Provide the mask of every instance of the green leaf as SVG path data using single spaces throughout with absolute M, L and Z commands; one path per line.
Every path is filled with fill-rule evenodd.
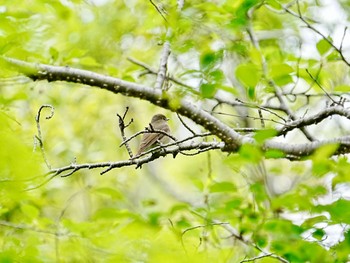
M 260 79 L 260 72 L 258 68 L 255 65 L 251 64 L 240 64 L 236 69 L 236 73 L 235 71 L 236 76 L 239 81 L 243 86 L 253 88 L 256 86 Z
M 236 7 L 235 17 L 232 21 L 231 19 L 230 25 L 235 28 L 237 27 L 241 27 L 246 25 L 248 20 L 247 13 L 251 7 L 252 7 L 261 1 L 259 0 L 245 0 L 243 1 L 236 1 L 232 3 L 234 3 L 234 7 Z
M 329 219 L 326 216 L 322 215 L 318 216 L 317 216 L 310 218 L 307 219 L 303 222 L 302 226 L 307 228 L 311 228 L 315 226 L 317 224 L 323 222 L 325 222 Z
M 248 97 L 253 100 L 255 100 L 255 87 L 248 87 Z
M 349 230 L 345 233 L 344 234 L 344 240 L 343 242 L 339 242 L 336 246 L 332 247 L 332 250 L 330 251 L 334 251 L 338 254 L 337 255 L 338 262 L 348 262 L 349 258 L 350 237 L 350 232 Z
M 278 132 L 274 129 L 263 129 L 265 130 L 258 131 L 255 133 L 254 138 L 255 139 L 257 143 L 261 144 L 265 142 L 265 140 L 270 139 L 268 138 L 273 138 L 277 133 Z
M 323 39 L 321 39 L 316 45 L 316 47 L 318 51 L 321 56 L 328 52 L 332 47 L 327 40 Z M 330 41 L 332 41 L 331 38 Z
M 269 74 L 271 78 L 275 81 L 277 85 L 285 85 L 290 83 L 293 81 L 291 75 L 294 71 L 292 67 L 290 65 L 283 63 L 279 64 L 273 64 L 269 69 Z
M 329 205 L 323 206 L 318 206 L 319 210 L 327 211 L 330 215 L 331 216 L 331 220 L 335 223 L 343 223 L 350 224 L 350 201 L 342 199 L 339 199 L 339 200 Z
M 326 232 L 322 229 L 317 229 L 312 233 L 312 237 L 313 237 L 318 240 L 321 241 L 324 237 L 326 234 Z
M 260 181 L 255 183 L 254 183 L 250 185 L 250 190 L 254 195 L 255 200 L 259 202 L 263 202 L 267 200 L 268 199 L 268 195 L 267 195 L 265 186 Z
M 106 195 L 111 198 L 114 199 L 121 199 L 122 197 L 121 193 L 114 188 L 104 187 L 100 187 L 102 188 L 98 188 L 94 189 L 94 193 L 95 192 L 99 194 Z
M 339 92 L 349 92 L 350 90 L 350 85 L 342 84 L 337 86 L 334 88 L 334 91 Z
M 50 47 L 49 52 L 51 57 L 53 61 L 56 61 L 59 55 L 59 52 L 57 51 L 58 50 L 52 47 Z
M 80 59 L 79 58 L 79 63 L 84 66 L 91 67 L 97 67 L 101 66 L 96 60 L 95 58 L 91 57 L 84 57 Z
M 329 144 L 321 147 L 317 149 L 311 158 L 313 161 L 313 165 L 312 170 L 315 175 L 321 176 L 327 173 L 331 170 L 334 163 L 334 161 L 328 158 L 333 155 L 340 145 L 336 144 Z
M 210 71 L 208 75 L 210 77 L 210 81 L 217 82 L 221 82 L 225 77 L 224 78 L 224 73 L 219 69 L 215 69 L 217 70 Z
M 245 144 L 240 147 L 239 152 L 240 156 L 247 161 L 254 163 L 258 163 L 261 159 L 262 157 L 262 153 L 260 149 L 258 147 L 251 144 Z
M 211 190 L 209 191 L 213 193 L 224 192 L 232 192 L 236 190 L 236 189 L 235 185 L 230 182 L 219 182 L 211 185 L 209 189 Z
M 114 220 L 125 218 L 133 218 L 134 216 L 130 211 L 126 210 L 120 210 L 113 208 L 102 208 L 98 210 L 97 210 L 93 216 L 91 217 L 95 220 L 104 219 L 116 219 Z
M 215 65 L 221 61 L 222 57 L 222 53 L 220 52 L 208 52 L 203 54 L 202 54 L 200 58 L 200 66 L 201 70 L 205 71 L 214 67 L 214 65 Z
M 34 206 L 29 204 L 22 204 L 21 206 L 21 210 L 24 214 L 30 218 L 34 219 L 39 217 L 39 213 L 40 213 L 37 207 Z
M 161 217 L 162 214 L 159 212 L 151 212 L 153 213 L 149 213 L 148 216 L 149 223 L 153 226 L 157 226 L 159 225 L 159 221 Z
M 203 83 L 202 85 L 201 83 L 200 89 L 201 95 L 205 98 L 210 98 L 214 97 L 214 96 L 216 92 L 216 86 L 215 84 Z
M 278 149 L 270 149 L 265 152 L 265 156 L 266 158 L 270 158 L 274 159 L 272 158 L 279 159 L 284 157 L 287 155 L 284 152 Z
M 231 210 L 239 208 L 242 203 L 242 199 L 240 198 L 235 198 L 237 199 L 233 199 L 227 202 L 225 205 L 226 210 L 230 211 Z

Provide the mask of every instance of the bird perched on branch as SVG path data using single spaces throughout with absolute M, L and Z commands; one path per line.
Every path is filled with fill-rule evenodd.
M 162 131 L 167 134 L 170 134 L 170 129 L 167 123 L 169 119 L 165 116 L 162 114 L 157 114 L 152 117 L 152 118 L 148 128 L 147 128 L 149 132 L 143 134 L 143 135 L 139 148 L 135 157 L 139 155 L 143 152 L 155 146 L 159 143 L 165 144 L 169 142 L 170 141 L 170 137 L 162 133 L 157 132 L 155 131 Z M 155 132 L 152 132 L 153 129 Z

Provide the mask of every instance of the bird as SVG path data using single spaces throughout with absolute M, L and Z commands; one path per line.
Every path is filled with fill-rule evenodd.
M 154 132 L 155 133 L 149 132 L 145 133 L 144 133 L 140 144 L 136 156 L 135 154 L 135 158 L 145 151 L 156 146 L 159 142 L 163 144 L 165 144 L 169 142 L 170 141 L 170 137 L 165 135 L 165 134 Z M 157 114 L 153 116 L 149 125 L 148 131 L 157 130 L 163 131 L 164 132 L 168 134 L 170 134 L 170 129 L 167 123 L 169 119 L 165 116 L 162 114 Z

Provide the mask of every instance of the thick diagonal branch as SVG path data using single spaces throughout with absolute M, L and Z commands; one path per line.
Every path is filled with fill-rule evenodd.
M 164 90 L 157 89 L 112 77 L 99 74 L 90 71 L 67 67 L 59 66 L 54 66 L 43 64 L 34 64 L 11 58 L 6 58 L 6 61 L 17 67 L 18 70 L 34 80 L 63 81 L 83 84 L 91 86 L 96 86 L 110 91 L 114 93 L 119 93 L 126 96 L 139 98 L 150 102 L 158 106 L 178 113 L 191 119 L 196 123 L 202 126 L 213 134 L 220 138 L 225 144 L 225 151 L 231 151 L 237 150 L 240 145 L 247 139 L 241 135 L 218 119 L 194 105 L 190 101 L 182 100 L 174 106 L 171 102 L 178 99 L 165 92 Z
M 241 135 L 234 129 L 230 127 L 211 114 L 194 105 L 189 101 L 185 99 L 180 100 L 164 90 L 157 89 L 112 77 L 99 74 L 85 70 L 59 66 L 54 66 L 42 64 L 34 64 L 11 58 L 4 58 L 7 62 L 18 70 L 34 80 L 60 81 L 64 81 L 83 84 L 91 86 L 96 86 L 115 93 L 146 100 L 160 107 L 173 111 L 187 117 L 208 130 L 211 134 L 215 135 L 224 142 L 224 146 L 220 147 L 221 151 L 233 152 L 237 151 L 242 144 L 248 143 L 255 144 L 255 140 L 251 137 Z M 339 146 L 337 150 L 334 154 L 342 154 L 350 152 L 350 137 L 342 137 L 329 140 L 319 141 L 297 144 L 290 144 L 283 142 L 277 142 L 270 140 L 263 145 L 262 150 L 267 151 L 273 149 L 279 150 L 283 152 L 288 159 L 296 159 L 310 155 L 318 148 L 327 144 L 336 144 Z M 326 118 L 327 114 L 322 116 Z

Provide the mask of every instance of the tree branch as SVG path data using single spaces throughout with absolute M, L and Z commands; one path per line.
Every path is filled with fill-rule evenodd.
M 157 89 L 116 78 L 84 70 L 67 67 L 46 65 L 47 64 L 34 64 L 11 58 L 7 58 L 3 57 L 7 62 L 18 70 L 34 80 L 61 81 L 65 81 L 99 87 L 117 94 L 122 94 L 126 96 L 133 97 L 149 101 L 155 105 L 175 112 L 187 117 L 208 130 L 211 134 L 216 136 L 221 139 L 223 143 L 214 148 L 229 152 L 236 152 L 240 146 L 246 143 L 255 144 L 254 139 L 248 135 L 241 135 L 233 128 L 229 126 L 211 114 L 194 105 L 187 99 L 182 99 L 175 105 L 171 102 L 178 99 L 168 92 L 163 90 Z M 340 137 L 335 139 L 320 141 L 316 141 L 300 144 L 290 144 L 283 142 L 277 142 L 272 140 L 266 141 L 262 148 L 263 152 L 273 149 L 282 151 L 288 159 L 298 159 L 311 155 L 317 148 L 327 144 L 339 144 L 338 150 L 333 154 L 342 154 L 350 152 L 350 137 Z M 120 167 L 132 164 L 136 164 L 136 162 L 125 161 L 116 163 L 105 163 L 103 167 L 111 166 L 114 167 Z M 336 108 L 332 108 L 334 114 L 347 114 L 344 109 Z M 152 158 L 139 160 L 140 164 L 153 160 Z M 325 112 L 318 120 L 318 121 L 329 116 L 326 110 Z M 292 128 L 301 127 L 297 120 Z M 59 173 L 69 170 L 73 170 L 71 165 L 65 169 Z M 84 168 L 94 168 L 95 166 L 86 165 Z M 305 119 L 304 124 L 308 124 L 311 120 Z M 200 144 L 205 148 L 209 145 Z M 78 168 L 80 167 L 72 166 Z
M 133 156 L 131 149 L 129 145 L 126 141 L 127 140 L 125 134 L 125 128 L 127 128 L 133 121 L 133 119 L 132 118 L 128 124 L 125 124 L 125 118 L 127 113 L 129 109 L 128 107 L 127 107 L 123 115 L 124 116 L 120 116 L 117 112 L 117 114 L 119 121 L 119 130 L 120 128 L 122 138 L 125 143 L 124 144 L 126 148 L 130 158 L 134 157 Z M 122 146 L 121 144 L 120 146 Z
M 54 66 L 43 64 L 34 64 L 11 58 L 5 58 L 6 61 L 23 73 L 34 80 L 63 81 L 76 83 L 99 87 L 117 94 L 119 93 L 130 97 L 134 97 L 149 101 L 157 106 L 176 112 L 191 119 L 196 123 L 202 126 L 225 142 L 225 146 L 224 150 L 229 151 L 235 151 L 246 139 L 232 128 L 222 122 L 208 113 L 194 105 L 190 101 L 183 99 L 175 106 L 170 102 L 179 99 L 164 91 L 135 83 L 85 70 L 60 66 Z
M 157 89 L 166 89 L 168 88 L 164 87 L 164 82 L 166 78 L 167 68 L 167 61 L 170 54 L 170 45 L 169 41 L 165 41 L 164 46 L 163 44 L 163 49 L 161 57 L 160 62 L 159 68 L 156 80 L 155 87 Z
M 54 176 L 61 175 L 61 177 L 67 177 L 80 170 L 89 169 L 106 168 L 100 173 L 103 174 L 113 169 L 128 166 L 134 166 L 137 168 L 141 167 L 143 164 L 148 163 L 154 160 L 165 156 L 169 154 L 175 155 L 182 151 L 187 151 L 204 149 L 208 150 L 215 149 L 222 149 L 225 145 L 221 142 L 190 142 L 192 143 L 178 145 L 173 148 L 163 148 L 169 145 L 158 146 L 142 154 L 142 156 L 152 153 L 153 154 L 143 158 L 131 159 L 122 161 L 114 162 L 91 163 L 79 164 L 74 163 L 63 167 L 52 169 L 47 173 Z
M 319 123 L 330 116 L 335 115 L 337 115 L 345 117 L 350 120 L 350 111 L 341 106 L 337 105 L 325 109 L 319 112 L 314 115 L 298 119 L 298 120 L 291 121 L 285 124 L 282 128 L 278 130 L 278 135 L 284 135 L 288 132 L 294 129 L 314 124 L 318 124 Z

